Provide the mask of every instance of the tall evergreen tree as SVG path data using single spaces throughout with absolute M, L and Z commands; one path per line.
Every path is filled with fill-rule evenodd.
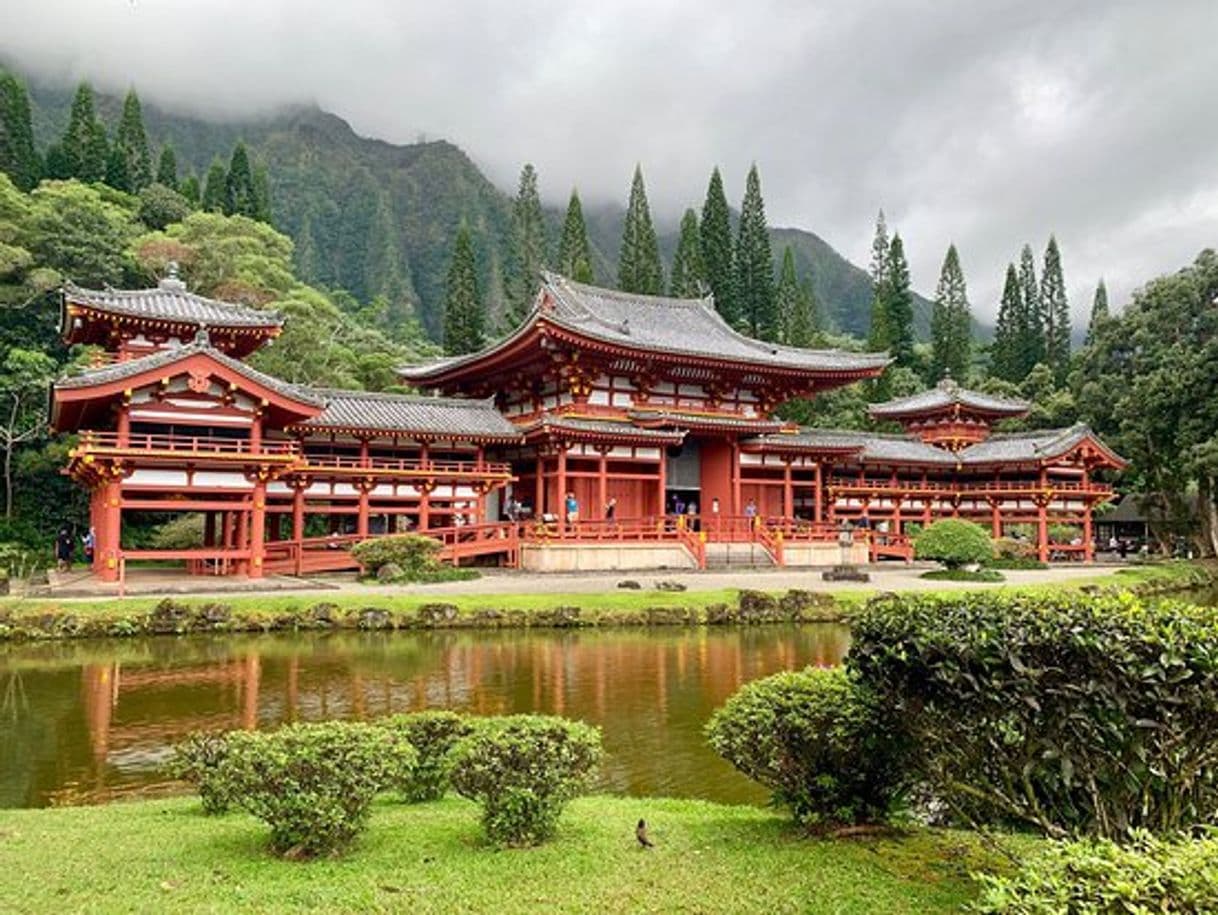
M 898 365 L 912 368 L 915 363 L 913 317 L 913 294 L 908 263 L 900 233 L 894 233 L 890 242 L 884 284 L 884 304 L 883 308 L 888 351 Z
M 78 87 L 70 111 L 69 122 L 60 144 L 66 160 L 69 176 L 85 182 L 103 181 L 106 175 L 107 149 L 104 128 L 97 119 L 95 112 L 94 97 L 91 85 L 83 81 Z
M 131 189 L 131 178 L 128 169 L 128 162 L 121 147 L 116 143 L 109 147 L 106 160 L 105 183 L 111 187 L 129 193 Z
M 179 189 L 181 194 L 197 208 L 200 204 L 202 199 L 202 194 L 199 183 L 198 177 L 194 174 L 190 174 L 182 181 Z
M 1051 235 L 1045 252 L 1040 294 L 1040 310 L 1045 342 L 1045 359 L 1059 384 L 1064 383 L 1069 368 L 1071 331 L 1069 310 L 1059 250 L 1055 237 Z
M 1024 335 L 1024 311 L 1018 274 L 1013 263 L 1008 263 L 1002 296 L 996 322 L 994 339 L 991 347 L 990 366 L 990 376 L 1013 382 L 1020 382 L 1026 375 L 1023 353 Z
M 72 177 L 72 162 L 61 142 L 55 142 L 48 145 L 43 163 L 43 177 L 56 180 L 65 180 Z
M 595 281 L 592 265 L 592 257 L 582 210 L 582 206 L 577 190 L 573 189 L 569 200 L 560 240 L 558 259 L 558 269 L 561 274 L 578 282 L 591 283 Z
M 949 248 L 942 266 L 932 313 L 932 374 L 935 381 L 949 373 L 957 379 L 966 379 L 971 359 L 971 319 L 964 276 L 959 261 L 957 250 L 953 244 Z
M 171 144 L 167 142 L 161 147 L 156 174 L 156 182 L 175 190 L 179 190 L 176 156 L 175 152 Z
M 446 354 L 459 355 L 476 351 L 484 345 L 486 318 L 485 309 L 479 293 L 475 256 L 471 233 L 467 225 L 463 222 L 457 234 L 447 277 L 443 322 L 443 344 Z
M 1020 324 L 1023 339 L 1020 347 L 1021 355 L 1021 377 L 1025 376 L 1037 364 L 1045 360 L 1043 325 L 1041 319 L 1040 292 L 1035 269 L 1034 256 L 1030 245 L 1025 244 L 1021 252 L 1019 271 L 1019 279 L 1021 291 L 1022 317 Z
M 1089 324 L 1085 342 L 1089 347 L 1095 341 L 1102 325 L 1110 319 L 1108 296 L 1105 281 L 1101 278 L 1098 283 L 1095 291 Z
M 381 297 L 387 305 L 384 316 L 385 328 L 392 337 L 400 337 L 413 311 L 411 300 L 413 293 L 408 270 L 404 268 L 404 251 L 389 195 L 380 193 L 367 237 L 364 271 L 366 293 L 369 298 Z
M 224 212 L 226 204 L 226 191 L 227 177 L 225 169 L 221 161 L 217 158 L 212 161 L 204 180 L 201 201 L 201 205 L 204 210 L 211 212 Z
M 670 291 L 673 296 L 684 298 L 702 298 L 709 291 L 702 260 L 700 236 L 697 213 L 691 208 L 687 208 L 682 218 L 678 246 L 673 260 Z
M 890 256 L 890 242 L 884 213 L 882 209 L 878 213 L 872 248 L 870 271 L 873 293 L 868 340 L 868 348 L 874 351 L 888 350 L 891 345 L 887 314 L 888 280 L 888 267 Z
M 296 274 L 306 282 L 316 284 L 321 276 L 321 267 L 319 253 L 312 229 L 312 216 L 306 211 L 294 240 L 293 261 Z
M 742 206 L 735 251 L 735 292 L 741 322 L 753 337 L 765 340 L 776 340 L 780 331 L 774 293 L 773 260 L 758 171 L 755 163 L 749 170 Z
M 640 294 L 659 295 L 663 290 L 663 273 L 657 240 L 649 209 L 641 167 L 636 165 L 626 214 L 619 260 L 618 287 L 623 291 Z
M 739 317 L 734 287 L 735 279 L 734 256 L 729 209 L 719 169 L 715 167 L 710 178 L 699 227 L 701 256 L 707 282 L 713 295 L 717 311 L 730 324 L 737 324 Z
M 0 171 L 8 175 L 18 189 L 28 191 L 36 186 L 42 175 L 42 165 L 35 147 L 29 99 L 24 84 L 7 72 L 0 69 Z
M 547 266 L 547 245 L 545 225 L 537 184 L 537 174 L 532 164 L 526 163 L 520 173 L 518 192 L 513 204 L 511 217 L 509 254 L 507 268 L 506 288 L 508 309 L 505 322 L 513 329 L 523 323 L 530 310 L 537 292 L 541 274 Z
M 136 194 L 153 181 L 151 157 L 139 99 L 134 89 L 130 89 L 125 97 L 122 114 L 115 134 L 114 145 L 123 159 L 128 185 L 123 189 Z
M 810 278 L 805 278 L 799 285 L 793 311 L 786 329 L 786 344 L 805 348 L 813 345 L 820 325 L 818 305 Z
M 775 303 L 780 331 L 778 339 L 789 343 L 791 326 L 794 319 L 800 293 L 800 286 L 795 266 L 794 253 L 789 244 L 784 249 L 778 280 L 775 286 Z
M 269 225 L 272 221 L 269 179 L 267 169 L 261 165 L 253 171 L 253 187 L 255 206 L 254 218 Z
M 259 217 L 259 202 L 255 187 L 254 174 L 245 144 L 239 140 L 233 150 L 225 179 L 224 204 L 224 212 L 229 215 L 240 215 L 255 219 Z

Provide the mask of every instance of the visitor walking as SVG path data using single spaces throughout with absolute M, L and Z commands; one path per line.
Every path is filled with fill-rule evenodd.
M 757 514 L 757 508 L 754 499 L 750 498 L 747 503 L 744 510 L 745 517 L 751 519 L 755 518 Z
M 70 571 L 74 554 L 74 539 L 69 528 L 65 525 L 60 528 L 55 543 L 55 553 L 58 570 L 62 572 Z
M 616 507 L 617 501 L 615 497 L 610 497 L 605 505 L 604 512 L 605 520 L 611 524 L 614 522 L 616 513 Z
M 567 522 L 573 524 L 578 521 L 579 515 L 579 504 L 573 492 L 568 492 L 566 496 L 565 505 Z

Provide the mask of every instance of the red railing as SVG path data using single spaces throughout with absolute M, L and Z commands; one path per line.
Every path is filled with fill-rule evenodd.
M 902 493 L 929 492 L 955 493 L 960 492 L 1030 492 L 1039 493 L 1046 489 L 1056 492 L 1079 492 L 1099 494 L 1109 494 L 1113 491 L 1111 485 L 1095 482 L 1083 483 L 1079 481 L 1049 480 L 1043 488 L 1037 480 L 1019 481 L 995 481 L 948 483 L 937 481 L 899 480 L 894 484 L 891 478 L 839 477 L 826 478 L 825 486 L 836 489 L 873 491 L 878 490 Z
M 906 535 L 892 534 L 880 531 L 872 531 L 869 537 L 869 552 L 871 561 L 874 562 L 883 557 L 899 558 L 908 562 L 913 560 L 913 546 L 912 539 Z
M 263 441 L 257 450 L 252 449 L 250 440 L 202 435 L 195 436 L 154 433 L 129 433 L 124 441 L 120 439 L 119 433 L 112 431 L 86 431 L 81 433 L 78 450 L 99 450 L 138 451 L 151 454 L 164 453 L 179 455 L 195 454 L 248 455 L 283 457 L 294 457 L 297 453 L 296 443 L 287 441 Z
M 411 474 L 432 474 L 446 476 L 511 476 L 511 468 L 506 462 L 425 460 L 414 458 L 397 458 L 371 457 L 364 461 L 359 456 L 339 455 L 317 455 L 305 453 L 302 457 L 300 469 L 309 471 L 328 470 L 354 474 L 376 472 Z
M 510 565 L 517 565 L 520 541 L 518 525 L 511 522 L 490 522 L 481 524 L 459 525 L 422 531 L 425 535 L 438 539 L 442 545 L 438 559 L 451 562 L 456 567 L 462 559 L 502 553 L 506 555 Z

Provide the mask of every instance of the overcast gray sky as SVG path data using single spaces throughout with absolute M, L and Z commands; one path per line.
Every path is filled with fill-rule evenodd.
M 949 241 L 959 247 L 976 314 L 993 316 L 1005 265 L 1028 240 L 1040 256 L 1050 232 L 1057 232 L 1075 314 L 1086 314 L 1096 279 L 1104 275 L 1117 304 L 1150 276 L 1185 265 L 1204 246 L 1218 245 L 1218 0 L 1063 0 L 895 2 L 801 2 L 710 0 L 510 0 L 4 0 L 0 7 L 0 53 L 44 77 L 93 80 L 100 88 L 120 90 L 133 83 L 146 99 L 199 112 L 250 113 L 286 102 L 312 101 L 348 119 L 360 133 L 403 143 L 425 135 L 458 143 L 507 191 L 525 160 L 537 164 L 546 200 L 561 204 L 573 184 L 590 200 L 625 199 L 634 163 L 642 162 L 656 215 L 675 217 L 689 203 L 700 205 L 711 166 L 722 166 L 730 199 L 738 205 L 748 165 L 759 163 L 770 223 L 810 228 L 865 267 L 875 214 L 881 206 L 905 239 L 918 289 L 931 294 Z

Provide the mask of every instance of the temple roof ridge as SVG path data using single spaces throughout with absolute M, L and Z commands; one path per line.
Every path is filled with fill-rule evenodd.
M 988 394 L 963 387 L 948 373 L 933 387 L 910 395 L 871 405 L 868 410 L 872 416 L 890 418 L 949 409 L 957 405 L 1002 416 L 1017 416 L 1030 410 L 1031 404 L 1027 401 Z
M 154 287 L 136 290 L 121 290 L 107 286 L 99 290 L 80 286 L 65 280 L 61 289 L 65 302 L 125 316 L 183 324 L 204 324 L 216 327 L 281 327 L 286 319 L 280 312 L 260 309 L 203 296 L 189 291 L 181 280 L 173 272 Z

